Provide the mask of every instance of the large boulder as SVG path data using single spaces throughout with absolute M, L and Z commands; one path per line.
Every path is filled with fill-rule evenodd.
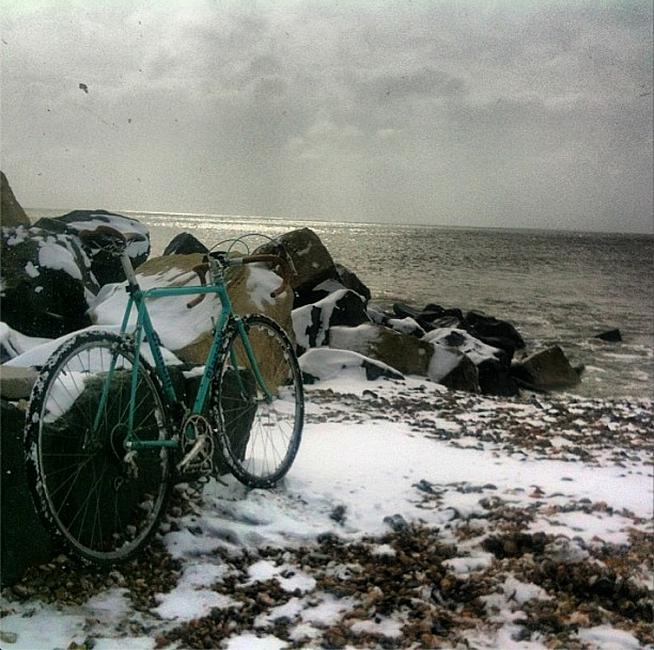
M 370 290 L 353 271 L 340 263 L 336 263 L 335 267 L 338 279 L 343 286 L 361 295 L 367 303 L 371 298 L 371 294 Z
M 464 330 L 455 328 L 438 328 L 425 335 L 424 340 L 434 345 L 435 351 L 430 367 L 430 375 L 434 380 L 442 383 L 449 372 L 459 365 L 460 361 L 454 362 L 461 356 L 465 356 L 476 368 L 476 378 L 467 364 L 462 365 L 455 378 L 450 378 L 450 383 L 458 382 L 460 386 L 465 376 L 465 381 L 473 392 L 479 390 L 485 394 L 514 395 L 518 393 L 518 386 L 509 373 L 510 358 L 505 351 L 487 344 L 475 338 Z
M 454 390 L 460 390 L 475 393 L 480 393 L 479 374 L 477 367 L 469 357 L 454 346 L 435 345 L 428 369 L 428 376 L 434 381 Z
M 479 371 L 477 367 L 468 357 L 462 354 L 458 359 L 456 366 L 440 379 L 439 383 L 453 390 L 458 390 L 475 393 L 481 392 L 479 377 Z
M 202 302 L 190 309 L 186 306 L 193 296 L 166 297 L 148 300 L 148 309 L 163 346 L 172 351 L 184 362 L 204 364 L 213 336 L 213 328 L 221 309 L 217 296 L 208 294 Z M 276 298 L 270 297 L 270 293 L 281 284 L 281 279 L 269 269 L 256 265 L 249 265 L 245 267 L 230 269 L 227 274 L 227 286 L 234 310 L 237 314 L 264 313 L 276 320 L 292 337 L 291 309 L 292 303 L 292 293 L 288 291 Z M 203 255 L 199 254 L 164 256 L 150 259 L 138 269 L 137 276 L 142 288 L 184 286 L 199 285 L 199 280 L 192 268 L 201 263 Z M 94 322 L 100 325 L 120 325 L 127 300 L 124 283 L 104 286 L 98 295 L 90 313 Z
M 43 526 L 34 508 L 27 483 L 24 455 L 23 434 L 25 423 L 25 409 L 3 397 L 0 401 L 0 452 L 2 456 L 2 466 L 0 496 L 0 529 L 3 533 L 0 537 L 0 583 L 2 587 L 11 585 L 20 579 L 29 566 L 49 561 L 55 551 L 50 536 Z
M 426 331 L 430 331 L 438 327 L 451 326 L 458 326 L 458 324 L 463 318 L 462 311 L 456 308 L 447 309 L 439 305 L 432 303 L 427 304 L 423 310 L 417 309 L 403 303 L 395 303 L 392 307 L 394 315 L 400 318 L 412 318 Z M 444 319 L 447 319 L 446 324 L 442 324 Z
M 571 365 L 560 346 L 557 345 L 534 353 L 519 362 L 514 363 L 511 367 L 511 373 L 522 385 L 539 390 L 548 390 L 564 388 L 576 385 L 580 380 L 579 373 Z
M 328 279 L 340 280 L 332 256 L 314 231 L 308 228 L 290 231 L 277 239 L 278 243 L 268 243 L 257 249 L 255 253 L 277 253 L 282 249 L 289 257 L 294 267 L 295 273 L 291 281 L 291 285 L 296 295 L 296 306 L 308 304 L 304 297 L 310 294 L 315 286 Z
M 338 277 L 324 280 L 308 291 L 303 292 L 301 299 L 296 299 L 295 303 L 295 307 L 299 307 L 315 303 L 335 292 L 345 290 L 349 290 L 359 295 L 366 306 L 370 298 L 370 291 L 359 279 L 355 274 L 338 263 L 335 266 Z
M 140 266 L 148 257 L 150 250 L 150 238 L 148 228 L 135 219 L 103 210 L 77 210 L 58 217 L 41 219 L 34 225 L 50 232 L 70 235 L 77 239 L 79 244 L 85 251 L 91 262 L 91 269 L 99 285 L 123 281 L 125 276 L 119 258 L 100 247 L 91 246 L 79 241 L 78 234 L 83 231 L 94 231 L 100 226 L 110 227 L 124 234 L 127 238 L 128 242 L 126 250 L 134 267 Z
M 341 289 L 328 295 L 316 303 L 303 306 L 293 310 L 292 315 L 293 326 L 298 346 L 303 350 L 310 348 L 328 345 L 330 328 L 337 326 L 355 326 L 370 322 L 366 309 L 364 300 L 359 294 L 347 289 Z
M 461 324 L 461 328 L 465 330 L 477 339 L 487 344 L 505 351 L 512 356 L 515 350 L 524 348 L 525 344 L 524 340 L 515 327 L 511 323 L 489 316 L 477 311 L 471 311 L 466 314 L 465 318 Z
M 208 253 L 209 249 L 193 235 L 191 233 L 183 232 L 178 234 L 168 243 L 163 252 L 164 256 L 176 254 L 179 255 L 184 255 L 196 253 Z
M 76 238 L 64 233 L 57 234 L 39 227 L 27 228 L 20 226 L 13 229 L 3 228 L 0 255 L 0 269 L 2 288 L 2 319 L 12 328 L 25 335 L 53 338 L 89 325 L 88 307 L 99 287 L 91 268 L 90 260 Z
M 519 394 L 519 386 L 514 377 L 512 376 L 510 367 L 505 360 L 490 358 L 483 361 L 477 366 L 480 390 L 485 394 L 491 394 L 501 396 L 514 396 Z
M 433 347 L 428 343 L 409 335 L 398 332 L 380 325 L 372 324 L 363 324 L 356 327 L 332 327 L 330 331 L 329 347 L 339 349 L 353 351 L 381 362 L 404 374 L 427 376 L 430 360 L 433 353 Z
M 17 200 L 4 173 L 0 171 L 0 225 L 3 227 L 11 227 L 22 226 L 29 227 L 30 221 L 26 213 Z
M 440 328 L 431 331 L 425 335 L 424 340 L 429 342 L 433 345 L 454 352 L 467 355 L 476 366 L 486 360 L 492 358 L 500 360 L 504 355 L 502 351 L 497 348 L 488 345 L 475 338 L 463 330 L 455 328 Z

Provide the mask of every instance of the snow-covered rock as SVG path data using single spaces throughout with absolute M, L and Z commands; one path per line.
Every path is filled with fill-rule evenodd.
M 313 304 L 309 304 L 293 310 L 292 315 L 293 327 L 298 345 L 303 349 L 318 347 L 329 344 L 330 328 L 336 326 L 355 326 L 369 322 L 364 300 L 359 294 L 344 288 L 328 294 L 325 298 Z
M 361 295 L 367 303 L 371 298 L 371 294 L 370 290 L 353 271 L 340 263 L 336 263 L 335 266 L 339 281 L 347 288 Z
M 86 312 L 99 287 L 91 268 L 91 262 L 76 237 L 63 233 L 56 233 L 37 227 L 27 228 L 20 226 L 16 228 L 3 228 L 0 256 L 0 265 L 2 296 L 2 318 L 10 327 L 28 336 L 53 338 L 89 325 L 90 321 Z
M 466 330 L 470 334 L 476 338 L 494 347 L 504 350 L 511 357 L 516 349 L 523 349 L 525 346 L 525 342 L 513 324 L 487 315 L 477 311 L 470 311 L 466 315 L 461 324 L 461 328 Z
M 406 318 L 388 319 L 385 323 L 387 326 L 403 334 L 415 336 L 418 338 L 422 338 L 425 334 L 425 330 L 418 324 L 416 320 L 410 317 L 404 317 Z
M 331 348 L 351 350 L 385 363 L 401 373 L 426 376 L 433 351 L 432 347 L 429 343 L 412 336 L 398 332 L 389 328 L 373 324 L 363 324 L 356 327 L 331 327 L 329 344 Z
M 428 374 L 431 379 L 453 390 L 461 390 L 476 393 L 481 391 L 479 383 L 479 372 L 476 366 L 465 354 L 450 350 L 440 346 L 435 346 L 433 355 L 431 359 Z
M 441 382 L 452 388 L 458 388 L 477 392 L 476 386 L 485 394 L 514 395 L 519 391 L 515 382 L 509 375 L 509 358 L 505 351 L 488 345 L 477 339 L 464 330 L 455 328 L 437 328 L 426 334 L 423 340 L 428 341 L 434 346 L 434 355 L 430 364 L 429 375 L 433 380 Z M 476 376 L 470 365 L 460 361 L 463 355 L 476 367 Z M 451 377 L 445 378 L 461 362 L 462 364 Z
M 40 219 L 35 225 L 55 233 L 67 234 L 75 238 L 88 256 L 91 262 L 91 269 L 99 285 L 115 282 L 120 282 L 125 278 L 119 258 L 100 247 L 90 246 L 80 240 L 77 235 L 81 232 L 92 232 L 101 226 L 110 227 L 120 232 L 128 238 L 126 250 L 135 269 L 145 261 L 150 253 L 150 239 L 147 227 L 135 219 L 103 210 L 77 210 L 58 217 Z
M 398 379 L 403 379 L 402 374 L 385 364 L 352 351 L 327 348 L 316 348 L 308 350 L 299 357 L 300 366 L 305 376 L 305 380 L 328 380 L 348 374 L 360 379 L 374 380 L 383 377 Z
M 277 239 L 277 243 L 265 244 L 254 252 L 259 253 L 277 253 L 280 248 L 289 256 L 295 271 L 291 284 L 299 300 L 297 304 L 302 305 L 308 303 L 301 297 L 311 292 L 316 285 L 329 278 L 338 279 L 333 258 L 316 233 L 307 227 L 286 233 Z
M 0 363 L 4 363 L 28 351 L 37 346 L 47 342 L 49 339 L 38 337 L 32 337 L 26 336 L 8 326 L 5 322 L 0 322 Z
M 204 300 L 190 310 L 187 306 L 192 297 L 186 296 L 158 298 L 148 300 L 148 310 L 163 345 L 184 361 L 204 364 L 213 336 L 212 332 L 221 310 L 219 299 L 215 295 L 207 294 Z M 249 265 L 228 271 L 228 289 L 236 314 L 263 313 L 272 317 L 292 336 L 290 313 L 292 294 L 288 291 L 276 298 L 269 296 L 282 280 L 265 266 Z M 197 275 L 192 269 L 202 261 L 202 254 L 163 256 L 149 260 L 138 269 L 137 278 L 143 290 L 154 287 L 192 286 L 200 284 Z M 99 325 L 120 326 L 128 297 L 124 282 L 103 287 L 89 312 L 94 322 Z M 132 313 L 132 322 L 136 321 L 136 314 Z
M 465 354 L 476 366 L 484 361 L 492 358 L 499 359 L 502 352 L 498 349 L 485 344 L 467 333 L 466 331 L 454 328 L 438 328 L 426 334 L 424 340 L 429 342 L 433 345 L 451 352 Z

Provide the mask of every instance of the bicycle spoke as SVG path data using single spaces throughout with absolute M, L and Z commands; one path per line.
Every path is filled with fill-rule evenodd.
M 138 451 L 135 460 L 138 472 L 131 476 L 124 461 L 123 445 L 130 413 L 134 414 L 134 431 L 144 439 L 156 440 L 164 437 L 165 412 L 157 388 L 144 364 L 118 336 L 94 332 L 77 335 L 77 344 L 64 347 L 58 352 L 60 359 L 50 363 L 40 396 L 31 401 L 31 449 L 28 461 L 33 458 L 37 479 L 35 490 L 39 498 L 39 509 L 46 515 L 46 524 L 53 526 L 70 548 L 88 559 L 104 563 L 129 557 L 141 546 L 154 529 L 168 492 L 170 452 L 164 449 Z M 130 404 L 132 368 L 136 373 L 136 399 Z M 99 401 L 103 398 L 103 408 L 98 412 Z

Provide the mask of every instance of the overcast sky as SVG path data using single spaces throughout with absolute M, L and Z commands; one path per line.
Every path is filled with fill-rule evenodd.
M 255 2 L 135 0 L 131 2 L 0 1 L 2 72 L 2 166 L 20 202 L 27 207 L 96 208 L 217 213 L 335 220 L 652 232 L 652 0 L 574 2 L 388 1 Z

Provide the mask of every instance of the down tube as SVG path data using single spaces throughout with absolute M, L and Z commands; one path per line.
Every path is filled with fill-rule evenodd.
M 137 327 L 138 345 L 139 350 L 142 338 L 142 334 L 145 333 L 155 364 L 156 372 L 159 377 L 166 396 L 170 403 L 173 404 L 177 401 L 177 397 L 168 370 L 165 365 L 159 346 L 159 339 L 154 329 L 145 304 L 144 300 L 138 303 L 138 321 L 141 327 Z

